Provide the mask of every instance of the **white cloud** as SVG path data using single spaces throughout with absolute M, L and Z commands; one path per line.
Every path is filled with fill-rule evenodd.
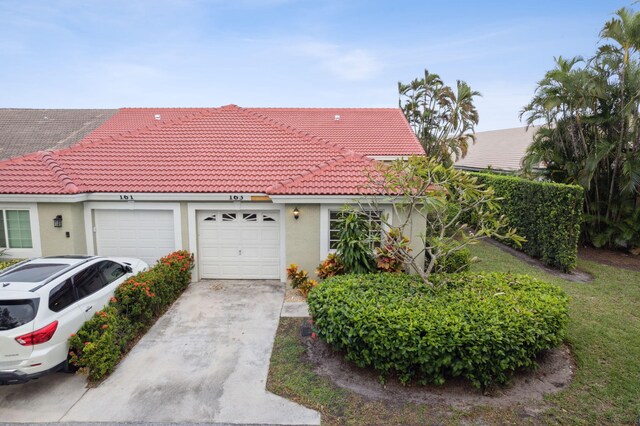
M 376 76 L 382 69 L 382 65 L 371 52 L 364 49 L 352 49 L 333 44 L 317 42 L 305 42 L 293 45 L 292 50 L 296 54 L 317 60 L 319 65 L 333 74 L 345 80 L 356 81 L 368 80 Z

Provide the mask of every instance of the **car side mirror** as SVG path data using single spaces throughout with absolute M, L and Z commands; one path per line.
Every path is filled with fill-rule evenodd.
M 132 273 L 133 271 L 132 267 L 129 265 L 125 265 L 125 269 L 127 273 Z

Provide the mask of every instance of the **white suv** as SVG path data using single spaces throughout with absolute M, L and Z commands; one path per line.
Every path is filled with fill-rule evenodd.
M 90 256 L 60 256 L 39 258 L 21 262 L 0 272 L 0 384 L 7 384 L 24 382 L 50 372 L 68 368 L 68 340 L 83 324 L 108 303 L 118 285 L 131 276 L 147 269 L 148 265 L 141 260 L 130 258 L 109 258 Z

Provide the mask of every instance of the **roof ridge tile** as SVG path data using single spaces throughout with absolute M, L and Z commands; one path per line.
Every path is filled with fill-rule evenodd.
M 42 163 L 51 171 L 67 193 L 76 194 L 80 192 L 79 188 L 76 185 L 73 181 L 65 171 L 58 163 L 54 157 L 55 153 L 51 151 L 40 151 L 36 154 L 38 154 Z

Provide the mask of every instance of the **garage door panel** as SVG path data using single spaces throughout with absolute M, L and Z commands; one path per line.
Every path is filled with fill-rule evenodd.
M 276 279 L 280 277 L 280 243 L 279 212 L 246 211 L 242 212 L 201 211 L 197 213 L 199 263 L 202 278 L 253 279 Z
M 120 210 L 98 209 L 94 211 L 96 247 L 98 255 L 111 256 L 127 256 L 139 258 L 152 265 L 161 257 L 173 252 L 176 248 L 173 212 L 172 210 Z

